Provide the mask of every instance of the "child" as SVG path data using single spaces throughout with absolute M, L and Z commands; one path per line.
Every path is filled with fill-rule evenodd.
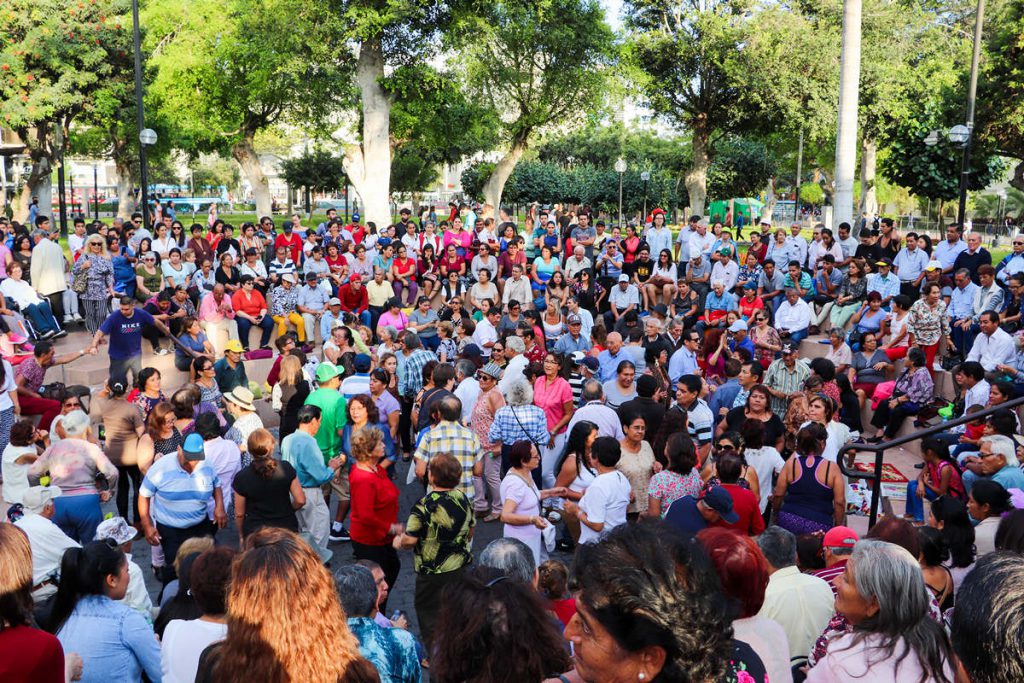
M 966 499 L 960 471 L 949 451 L 948 445 L 943 441 L 933 438 L 924 438 L 921 444 L 922 457 L 924 466 L 916 480 L 908 483 L 907 489 L 906 518 L 921 522 L 925 521 L 923 503 L 924 499 L 933 500 L 943 495 L 949 495 L 960 500 Z M 982 406 L 970 406 L 976 408 L 980 411 Z M 975 420 L 967 426 L 974 424 Z M 968 413 L 973 411 L 968 408 Z
M 548 560 L 540 564 L 538 571 L 538 587 L 543 596 L 547 599 L 547 608 L 556 615 L 563 626 L 567 626 L 570 619 L 576 614 L 576 606 L 574 598 L 568 593 L 568 570 L 565 564 L 556 560 Z
M 438 359 L 443 363 L 453 363 L 459 353 L 455 342 L 452 338 L 454 327 L 450 321 L 443 321 L 438 324 L 438 332 L 440 340 L 437 352 Z

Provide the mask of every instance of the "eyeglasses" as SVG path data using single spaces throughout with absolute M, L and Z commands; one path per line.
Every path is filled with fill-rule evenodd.
M 63 408 L 81 407 L 81 403 L 80 403 L 76 401 L 74 402 L 68 402 L 63 404 Z

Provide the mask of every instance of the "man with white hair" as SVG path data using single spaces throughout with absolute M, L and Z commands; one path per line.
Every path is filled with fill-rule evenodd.
M 33 598 L 37 601 L 44 599 L 56 593 L 60 567 L 64 553 L 67 549 L 81 546 L 64 533 L 52 520 L 55 515 L 54 500 L 61 496 L 61 489 L 56 486 L 34 486 L 26 490 L 23 499 L 23 515 L 13 523 L 23 530 L 29 538 L 32 553 L 33 567 Z
M 802 268 L 806 264 L 809 251 L 809 245 L 806 239 L 800 235 L 801 227 L 799 223 L 793 222 L 790 227 L 790 235 L 787 239 L 788 251 L 791 259 L 799 262 Z
M 800 298 L 798 290 L 789 287 L 786 291 L 786 300 L 781 303 L 775 314 L 775 326 L 781 336 L 789 341 L 795 346 L 808 336 L 809 329 L 812 319 L 812 313 L 810 307 L 806 301 Z
M 501 380 L 498 384 L 499 391 L 503 394 L 507 393 L 512 383 L 517 380 L 524 379 L 524 371 L 530 362 L 525 355 L 525 344 L 522 338 L 518 336 L 508 336 L 505 341 L 504 355 L 507 362 Z
M 581 405 L 574 413 L 572 418 L 567 426 L 567 432 L 570 433 L 577 422 L 584 420 L 592 422 L 598 426 L 598 436 L 609 436 L 620 440 L 624 438 L 620 419 L 617 413 L 606 405 L 602 383 L 594 378 L 584 382 L 580 401 Z
M 592 263 L 590 259 L 585 256 L 585 246 L 576 243 L 573 250 L 573 256 L 566 261 L 564 271 L 567 278 L 575 279 L 582 270 L 592 269 Z
M 1024 490 L 1024 474 L 1021 470 L 1016 456 L 1014 442 L 1009 437 L 1001 435 L 982 436 L 980 447 L 980 452 L 977 457 L 971 456 L 964 459 L 965 470 L 962 476 L 965 491 L 969 493 L 977 481 L 987 479 L 997 482 L 1008 490 L 1015 488 Z
M 614 329 L 616 322 L 629 311 L 638 310 L 640 306 L 640 296 L 638 288 L 630 282 L 630 277 L 623 272 L 618 278 L 618 284 L 609 291 L 609 310 L 604 313 L 605 328 L 609 330 Z
M 695 326 L 699 334 L 703 337 L 704 331 L 710 327 L 724 327 L 728 312 L 737 309 L 736 297 L 726 289 L 726 282 L 721 279 L 713 279 L 711 283 L 711 290 L 705 299 L 703 312 Z

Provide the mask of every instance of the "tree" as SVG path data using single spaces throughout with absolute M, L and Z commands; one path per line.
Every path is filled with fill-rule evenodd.
M 724 200 L 732 198 L 757 196 L 764 188 L 775 174 L 777 169 L 776 160 L 768 151 L 764 143 L 754 140 L 738 138 L 729 138 L 719 144 L 716 156 L 709 169 L 708 176 L 708 195 L 714 198 Z
M 483 190 L 485 201 L 497 211 L 500 206 L 505 185 L 516 166 L 539 133 L 553 126 L 573 124 L 597 108 L 603 94 L 614 52 L 612 32 L 605 22 L 603 11 L 596 0 L 494 0 L 459 15 L 454 36 L 473 36 L 463 43 L 461 57 L 466 61 L 462 78 L 471 93 L 494 108 L 504 153 L 487 178 Z
M 222 187 L 229 189 L 237 188 L 241 180 L 238 166 L 234 161 L 221 157 L 202 157 L 189 165 L 190 179 L 194 193 L 204 194 Z
M 627 54 L 642 76 L 640 82 L 657 116 L 684 128 L 691 138 L 692 161 L 685 180 L 691 212 L 702 214 L 707 197 L 707 177 L 718 141 L 725 135 L 785 129 L 795 131 L 802 126 L 815 136 L 821 123 L 830 119 L 820 114 L 834 104 L 828 73 L 829 56 L 834 49 L 811 22 L 794 12 L 773 6 L 760 8 L 744 0 L 708 0 L 698 3 L 687 0 L 625 0 L 626 22 L 630 37 Z M 799 48 L 794 50 L 793 36 L 801 37 Z
M 342 188 L 345 180 L 345 169 L 341 159 L 322 149 L 315 149 L 295 158 L 282 161 L 281 166 L 281 174 L 290 187 L 295 188 L 301 187 L 305 188 L 307 197 L 307 209 L 311 216 L 312 210 L 312 203 L 309 199 L 311 194 L 319 192 L 337 192 Z
M 125 16 L 129 6 L 124 0 L 8 0 L 0 12 L 0 123 L 16 132 L 27 148 L 32 164 L 18 212 L 18 218 L 24 221 L 31 196 L 38 196 L 43 213 L 49 213 L 52 202 L 51 175 L 55 162 L 68 149 L 69 129 L 107 80 L 130 67 L 131 60 L 124 47 L 131 44 Z
M 332 4 L 323 0 L 181 0 L 149 4 L 145 11 L 146 43 L 152 54 L 149 65 L 155 72 L 149 99 L 168 116 L 182 145 L 189 151 L 228 154 L 234 158 L 252 188 L 258 215 L 271 213 L 271 192 L 253 143 L 257 133 L 282 121 L 305 126 L 325 121 L 339 100 L 343 82 L 335 51 L 340 48 L 339 38 L 331 22 Z
M 1024 105 L 1024 68 L 1024 5 L 1018 0 L 997 0 L 990 4 L 984 30 L 985 50 L 979 82 L 975 139 L 990 139 L 999 153 L 1017 160 L 1010 183 L 1015 188 L 1024 191 Z

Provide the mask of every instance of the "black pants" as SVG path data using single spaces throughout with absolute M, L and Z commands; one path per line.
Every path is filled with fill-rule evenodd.
M 63 321 L 64 312 L 63 299 L 63 292 L 58 292 L 47 295 L 45 298 L 49 301 L 51 309 L 55 319 L 58 321 Z
M 388 585 L 389 594 L 394 591 L 395 586 L 401 567 L 401 563 L 396 550 L 390 545 L 380 546 L 366 545 L 352 540 L 353 557 L 357 560 L 370 560 L 380 565 Z M 379 606 L 379 610 L 387 616 L 386 605 L 387 601 L 386 597 Z
M 900 293 L 908 297 L 912 303 L 916 301 L 920 298 L 920 288 L 912 282 L 900 282 Z
M 116 496 L 116 505 L 119 515 L 126 520 L 131 519 L 134 523 L 139 521 L 138 499 L 142 476 L 140 469 L 137 465 L 124 466 L 118 465 L 117 470 L 119 475 Z M 128 516 L 129 485 L 132 487 L 132 517 Z
M 154 351 L 155 351 L 161 348 L 161 343 L 160 341 L 163 336 L 160 330 L 156 326 L 150 325 L 143 325 L 141 335 L 149 341 Z
M 183 528 L 170 527 L 157 521 L 157 529 L 161 539 L 161 546 L 164 552 L 165 564 L 161 571 L 160 579 L 165 585 L 177 577 L 174 567 L 174 562 L 179 548 L 187 539 L 205 536 L 215 537 L 217 528 L 210 519 L 205 519 L 200 523 L 191 527 Z
M 416 435 L 412 433 L 412 413 L 414 405 L 414 399 L 408 399 L 404 398 L 400 400 L 401 406 L 401 411 L 399 423 L 399 436 L 402 448 L 405 453 L 411 453 L 414 449 Z
M 422 640 L 427 652 L 431 652 L 433 634 L 442 602 L 443 592 L 448 585 L 459 583 L 462 579 L 464 567 L 454 571 L 437 574 L 417 574 L 416 579 L 414 603 Z
M 891 439 L 895 437 L 903 422 L 908 416 L 916 414 L 919 411 L 915 405 L 911 410 L 907 408 L 906 404 L 900 405 L 895 408 L 890 408 L 888 400 L 884 400 L 879 405 L 872 416 L 871 424 L 877 428 L 884 428 L 884 438 Z

